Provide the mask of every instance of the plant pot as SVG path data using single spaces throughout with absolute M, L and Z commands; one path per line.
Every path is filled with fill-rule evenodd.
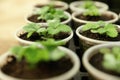
M 22 45 L 29 45 L 35 42 L 32 41 L 28 41 L 23 39 L 19 37 L 20 35 L 25 33 L 25 30 L 24 32 L 23 27 L 20 28 L 16 31 L 15 36 L 16 40 Z M 73 36 L 73 31 L 71 31 L 70 35 L 67 37 L 61 40 L 62 41 L 66 43 L 66 44 L 69 43 L 69 42 Z
M 82 61 L 84 65 L 84 66 L 90 75 L 96 80 L 120 80 L 120 77 L 110 74 L 109 74 L 98 69 L 93 66 L 90 62 L 90 61 L 92 57 L 94 58 L 96 57 L 93 57 L 93 56 L 98 53 L 99 49 L 103 48 L 106 47 L 104 48 L 109 48 L 115 46 L 119 46 L 120 48 L 120 43 L 110 43 L 108 44 L 102 44 L 95 46 L 92 47 L 85 52 L 83 56 Z M 99 62 L 98 64 L 100 65 Z
M 70 8 L 72 12 L 78 12 L 85 11 L 85 9 L 81 7 L 80 9 L 79 6 L 83 6 L 81 5 L 85 4 L 85 1 L 75 1 L 70 4 Z M 102 2 L 97 1 L 93 1 L 96 6 L 98 7 L 99 11 L 103 11 L 101 12 L 108 10 L 109 8 L 110 7 L 106 4 Z
M 35 10 L 42 7 L 50 4 L 51 2 L 55 7 L 56 8 L 61 9 L 65 11 L 68 10 L 68 6 L 69 7 L 67 3 L 62 1 L 48 1 L 45 3 L 40 3 L 40 1 L 38 1 L 33 5 L 33 7 L 34 5 L 33 10 Z
M 84 13 L 82 12 L 75 12 L 72 14 L 72 18 L 74 22 L 74 27 L 75 29 L 79 26 L 83 24 L 87 24 L 86 23 L 99 21 L 100 20 L 90 21 L 89 21 L 78 18 L 76 17 L 82 14 Z M 108 17 L 106 16 L 111 17 L 113 17 L 111 19 L 107 20 L 105 20 L 105 22 L 110 23 L 116 23 L 114 22 L 118 21 L 118 15 L 115 13 L 111 11 L 103 11 L 105 12 L 100 12 L 102 16 L 103 14 L 105 18 L 105 16 Z M 103 21 L 104 21 L 104 20 L 103 19 Z
M 64 73 L 60 75 L 52 77 L 51 77 L 43 80 L 66 80 L 70 79 L 75 76 L 78 71 L 79 71 L 80 66 L 80 62 L 78 57 L 75 53 L 68 49 L 63 47 L 57 47 L 61 50 L 64 51 L 67 55 L 66 56 L 70 57 L 71 62 L 72 60 L 73 65 L 71 69 Z M 8 75 L 6 75 L 6 74 L 2 72 L 1 68 L 0 71 L 0 79 L 5 80 L 32 80 L 30 79 L 22 79 L 14 77 L 12 77 Z M 6 53 L 1 56 L 0 57 L 0 67 L 1 67 L 6 63 L 6 59 L 8 55 L 12 55 L 10 54 L 12 53 L 8 52 Z M 42 79 L 38 79 L 36 80 L 40 80 Z M 49 72 L 48 74 L 50 74 Z
M 107 43 L 120 42 L 120 41 L 108 41 L 100 40 L 89 38 L 85 36 L 84 36 L 81 34 L 79 33 L 83 31 L 82 30 L 83 26 L 79 26 L 76 30 L 76 34 L 79 38 L 79 40 L 83 47 L 83 51 L 84 51 L 92 46 L 100 44 Z M 120 26 L 117 25 L 118 29 L 119 33 L 120 31 Z
M 64 24 L 68 24 L 69 26 L 71 19 L 72 19 L 70 14 L 68 12 L 64 11 L 65 15 L 68 16 L 68 19 L 65 20 L 60 23 Z M 36 15 L 36 13 L 32 13 L 32 14 L 27 15 L 26 19 L 25 17 L 26 22 L 31 23 L 32 23 L 34 22 L 28 19 L 29 18 L 34 15 Z M 37 23 L 41 25 L 46 25 L 47 27 L 47 22 L 35 22 L 33 23 Z

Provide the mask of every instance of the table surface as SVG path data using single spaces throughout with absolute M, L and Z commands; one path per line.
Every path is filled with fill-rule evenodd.
M 2 54 L 9 50 L 10 48 L 11 47 L 17 45 L 18 45 L 18 43 L 15 38 L 14 36 L 16 29 L 20 27 L 25 25 L 26 23 L 25 19 L 25 15 L 29 14 L 31 11 L 34 4 L 39 1 L 41 3 L 43 3 L 47 1 L 48 0 L 0 0 L 0 54 Z

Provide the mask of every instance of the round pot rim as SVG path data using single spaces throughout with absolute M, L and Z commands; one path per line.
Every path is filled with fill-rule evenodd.
M 79 8 L 75 6 L 78 5 L 85 3 L 84 2 L 86 1 L 75 1 L 71 3 L 70 6 L 69 6 L 72 11 L 74 12 L 78 11 L 76 12 L 80 11 L 84 11 L 84 8 Z M 94 1 L 92 2 L 96 4 L 94 5 L 100 6 L 101 7 L 100 11 L 105 11 L 109 9 L 109 7 L 106 3 L 98 1 Z M 98 4 L 99 4 L 100 5 L 98 5 Z
M 66 11 L 63 12 L 67 15 L 65 16 L 68 16 L 68 20 L 67 18 L 66 20 L 61 22 L 62 24 L 66 24 L 70 22 L 72 19 L 71 15 L 69 15 L 71 14 Z M 36 14 L 34 13 L 29 13 L 31 14 L 27 14 L 25 17 L 25 21 L 29 23 L 35 23 L 33 22 L 29 20 L 28 21 L 28 17 L 31 17 L 29 16 Z M 47 26 L 47 23 L 45 22 L 40 22 L 36 24 L 45 25 Z
M 115 43 L 120 42 L 120 41 L 106 41 L 100 40 L 89 38 L 84 36 L 79 33 L 83 27 L 83 26 L 84 25 L 80 26 L 76 29 L 76 33 L 79 38 L 83 40 L 91 42 L 96 44 L 109 43 Z M 120 30 L 120 26 L 118 25 L 117 26 Z
M 57 9 L 67 10 L 69 7 L 67 3 L 63 1 L 57 1 L 59 0 L 55 1 L 48 1 L 45 3 L 40 3 L 40 1 L 38 1 L 32 6 L 34 6 L 33 9 L 38 7 L 35 6 L 41 4 L 46 5 L 47 5 L 51 2 L 52 2 L 56 3 L 53 5 L 57 6 L 55 5 L 59 5 L 63 6 Z
M 89 63 L 90 58 L 95 54 L 96 54 L 98 53 L 93 53 L 96 51 L 100 49 L 101 48 L 106 47 L 119 46 L 120 46 L 120 42 L 116 43 L 111 43 L 96 45 L 94 46 L 85 51 L 85 52 L 82 59 L 83 64 L 89 73 L 93 75 L 95 77 L 99 79 L 106 80 L 119 80 L 120 78 L 120 77 L 115 76 L 111 74 L 108 74 L 99 70 L 93 66 L 91 66 L 93 65 Z
M 118 16 L 115 12 L 109 11 L 105 11 L 103 12 L 99 12 L 102 14 L 106 14 L 113 15 L 114 18 L 110 20 L 104 22 L 113 23 L 115 22 L 119 19 Z M 76 15 L 78 15 L 84 12 L 74 12 L 72 15 L 72 19 L 77 22 L 82 23 L 86 23 L 91 22 L 95 23 L 97 21 L 89 21 L 76 18 Z
M 34 43 L 34 41 L 29 41 L 21 39 L 19 36 L 22 32 L 26 32 L 23 30 L 23 27 L 21 27 L 17 29 L 14 36 L 15 36 L 15 37 L 17 41 L 27 45 Z M 74 34 L 72 30 L 72 28 L 69 36 L 65 38 L 60 40 L 61 41 L 67 42 L 72 38 Z M 44 26 L 46 26 L 45 24 Z M 42 26 L 43 26 L 43 25 L 42 24 Z
M 60 80 L 66 80 L 70 78 L 71 78 L 76 75 L 76 74 L 79 70 L 80 66 L 80 61 L 77 55 L 71 50 L 67 48 L 59 46 L 58 48 L 61 50 L 65 51 L 66 53 L 71 59 L 73 63 L 73 67 L 68 71 L 67 72 L 55 77 L 50 78 L 46 79 L 42 79 L 45 80 L 57 80 L 55 79 Z M 0 68 L 0 76 L 1 74 L 0 78 L 4 78 L 5 77 L 9 79 L 10 80 L 22 80 L 18 78 L 12 77 L 11 77 L 8 75 L 4 74 L 1 70 Z M 7 56 L 12 53 L 8 52 L 7 52 L 1 56 L 0 57 L 1 61 L 0 59 L 1 62 L 4 61 L 4 63 L 1 63 L 0 65 L 2 66 L 5 62 L 4 58 L 5 60 L 6 56 Z M 30 80 L 28 79 L 21 79 L 23 80 Z M 39 80 L 41 79 L 37 79 L 35 80 Z

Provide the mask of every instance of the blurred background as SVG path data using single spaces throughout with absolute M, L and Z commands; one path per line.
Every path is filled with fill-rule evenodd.
M 0 0 L 0 54 L 4 53 L 5 52 L 12 46 L 17 44 L 16 39 L 15 40 L 14 36 L 16 29 L 22 26 L 26 23 L 25 19 L 25 15 L 29 13 L 32 9 L 33 4 L 37 2 L 38 0 Z M 44 2 L 48 0 L 39 0 L 39 2 L 45 3 Z
M 32 9 L 33 5 L 34 4 L 39 1 L 39 2 L 44 3 L 49 0 L 0 0 L 0 54 L 1 54 L 5 52 L 12 46 L 17 44 L 16 39 L 15 40 L 14 36 L 16 29 L 22 26 L 26 23 L 25 19 L 24 19 L 26 14 L 30 13 Z M 109 5 L 110 9 L 111 10 L 117 13 L 120 13 L 120 0 L 95 0 L 97 1 L 101 1 L 107 3 Z M 76 1 L 74 0 L 61 0 L 66 2 L 69 3 L 73 1 Z
M 93 1 L 101 1 L 101 2 L 104 2 L 109 5 L 110 8 L 110 10 L 114 11 L 114 12 L 119 13 L 120 12 L 120 0 L 93 0 Z M 68 3 L 70 3 L 74 1 L 82 1 L 82 0 L 61 0 L 61 1 L 64 1 Z M 83 1 L 84 1 L 84 0 Z

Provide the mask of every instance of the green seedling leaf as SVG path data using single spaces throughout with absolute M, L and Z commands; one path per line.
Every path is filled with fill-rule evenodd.
M 63 45 L 66 44 L 62 41 L 56 41 L 53 39 L 49 38 L 49 39 L 46 40 L 48 41 L 41 41 L 40 43 L 45 46 L 49 47 L 50 45 L 50 47 L 53 46 Z
M 82 31 L 88 31 L 89 30 L 93 33 L 97 33 L 101 35 L 104 34 L 112 38 L 113 38 L 118 36 L 118 33 L 116 25 L 110 23 L 106 23 L 102 21 L 99 21 L 95 23 L 88 23 L 83 26 Z
M 91 6 L 95 6 L 95 4 L 91 1 L 87 1 L 81 6 L 86 9 L 87 9 L 91 7 Z
M 100 28 L 96 30 L 91 30 L 92 33 L 96 33 L 103 34 L 107 31 L 103 28 Z
M 41 8 L 36 11 L 36 13 L 41 15 L 42 14 L 47 13 L 49 11 L 50 7 L 46 6 L 42 8 Z
M 116 46 L 115 47 L 109 48 L 104 48 L 100 49 L 100 53 L 104 54 L 103 55 L 103 59 L 102 64 L 104 68 L 111 71 L 116 71 L 114 72 L 120 73 L 120 68 L 119 70 L 120 64 L 120 47 Z
M 65 56 L 65 53 L 62 51 L 58 49 L 54 50 L 51 54 L 51 59 L 54 61 L 58 60 Z
M 59 9 L 55 9 L 53 6 L 49 5 L 44 7 L 43 7 L 37 10 L 35 13 L 39 15 L 38 19 L 37 17 L 38 20 L 41 19 L 48 21 L 48 20 L 52 20 L 56 19 L 60 20 L 61 18 L 66 19 L 68 18 L 64 12 L 63 10 Z
M 95 29 L 99 27 L 100 26 L 96 23 L 87 23 L 87 25 L 86 23 L 82 29 L 82 31 L 86 31 L 91 29 Z
M 27 25 L 22 28 L 27 32 L 33 32 L 37 30 L 37 28 L 38 30 L 40 26 L 38 24 L 32 23 L 28 23 Z
M 65 56 L 65 53 L 62 51 L 58 49 L 58 46 L 64 43 L 65 42 L 60 41 L 56 41 L 52 39 L 48 39 L 48 40 L 40 42 L 40 45 L 41 43 L 43 47 L 40 48 L 39 45 L 38 41 L 37 43 L 24 47 L 22 46 L 17 46 L 12 48 L 11 51 L 16 57 L 17 60 L 20 61 L 24 58 L 29 65 L 31 69 L 31 67 L 33 68 L 37 66 L 37 64 L 43 61 L 46 62 L 52 61 L 56 61 L 60 59 Z
M 109 48 L 102 48 L 101 50 L 100 48 L 100 53 L 107 54 L 105 53 L 110 53 L 111 52 Z
M 37 34 L 38 32 L 40 35 L 40 33 L 44 35 L 45 34 L 47 33 L 47 29 L 44 27 L 40 28 L 37 30 Z
M 27 32 L 28 32 L 27 37 L 28 38 L 41 27 L 37 24 L 33 23 L 28 23 L 27 25 L 22 28 Z
M 22 56 L 25 54 L 23 54 L 25 49 L 21 46 L 16 46 L 12 48 L 11 47 L 11 51 L 18 59 L 19 62 L 22 58 Z
M 59 34 L 60 32 L 64 32 L 69 34 L 72 30 L 70 27 L 64 24 L 61 24 L 59 20 L 51 20 L 49 21 L 48 22 L 48 26 L 46 27 L 42 26 L 42 27 L 36 23 L 28 23 L 28 25 L 23 28 L 28 34 L 27 33 L 27 38 L 28 38 L 32 35 L 34 34 L 32 33 L 37 33 L 40 37 L 41 35 L 43 39 L 52 38 L 54 37 L 52 36 Z
M 112 54 L 113 52 L 115 56 L 118 57 L 120 54 L 120 48 L 118 47 L 113 47 L 112 50 Z
M 114 70 L 116 67 L 116 62 L 115 57 L 111 54 L 105 54 L 104 56 L 104 60 L 103 64 L 104 68 L 108 69 L 109 70 Z
M 53 28 L 57 28 L 55 27 L 59 26 L 60 22 L 59 20 L 50 20 L 46 23 L 48 23 L 49 27 Z
M 72 31 L 70 27 L 64 24 L 59 24 L 61 23 L 57 20 L 58 21 L 54 20 L 55 21 L 49 21 L 48 25 L 50 26 L 47 28 L 48 32 L 48 34 L 53 35 L 57 34 L 61 32 L 71 32 Z
M 106 31 L 107 30 L 106 34 L 111 37 L 117 37 L 118 36 L 118 32 L 115 25 L 111 24 L 106 24 L 105 27 Z
M 99 10 L 94 7 L 92 7 L 90 8 L 85 10 L 83 14 L 85 16 L 100 16 L 101 15 L 99 11 Z

